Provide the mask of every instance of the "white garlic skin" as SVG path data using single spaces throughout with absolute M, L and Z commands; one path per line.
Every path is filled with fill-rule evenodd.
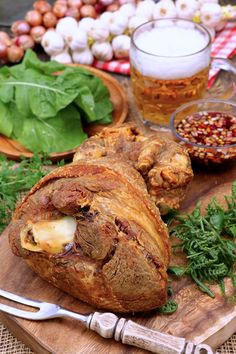
M 60 63 L 65 64 L 70 64 L 72 63 L 72 59 L 71 56 L 67 50 L 65 51 L 64 51 L 51 57 L 51 60 L 54 60 Z
M 176 7 L 177 17 L 191 20 L 194 16 L 199 8 L 199 5 L 198 0 L 177 0 L 175 4 Z
M 111 19 L 113 15 L 113 13 L 111 12 L 105 11 L 107 12 L 102 13 L 99 18 L 99 19 L 104 25 L 109 26 L 111 22 Z
M 101 43 L 94 43 L 91 48 L 91 51 L 95 58 L 99 60 L 106 61 L 110 61 L 113 57 L 113 52 L 111 44 L 108 42 L 105 42 Z
M 85 65 L 91 65 L 93 63 L 94 59 L 94 58 L 89 48 L 87 48 L 82 51 L 76 51 L 72 52 L 72 58 L 74 63 L 77 63 Z
M 61 53 L 64 49 L 65 48 L 65 44 L 64 40 L 61 35 L 54 30 L 49 30 L 43 35 L 42 39 L 41 44 L 47 54 L 51 56 L 54 55 Z
M 87 33 L 91 28 L 95 20 L 95 19 L 88 17 L 84 18 L 83 18 L 80 20 L 78 25 L 79 29 L 81 29 Z
M 153 11 L 153 19 L 171 18 L 175 18 L 177 14 L 176 8 L 174 2 L 170 0 L 161 0 L 156 4 L 155 5 Z
M 60 34 L 64 39 L 67 43 L 69 37 L 73 34 L 74 31 L 77 27 L 77 22 L 74 18 L 70 17 L 66 17 L 59 20 L 56 26 L 56 32 Z
M 115 37 L 112 42 L 112 46 L 114 53 L 115 57 L 118 59 L 124 58 L 128 58 L 129 57 L 130 45 L 131 40 L 129 36 L 127 35 L 122 35 Z
M 123 5 L 127 3 L 135 4 L 136 2 L 136 0 L 120 0 L 118 1 L 120 5 Z
M 151 0 L 146 0 L 138 3 L 135 13 L 136 16 L 140 17 L 144 17 L 150 20 L 153 18 L 153 13 L 155 5 L 155 3 Z
M 128 25 L 128 18 L 122 14 L 114 12 L 112 15 L 112 16 L 109 28 L 111 34 L 114 35 L 119 35 L 123 33 L 126 29 Z
M 70 39 L 69 44 L 68 42 L 69 47 L 72 51 L 83 50 L 88 47 L 88 37 L 86 32 L 81 29 L 77 27 Z
M 133 16 L 134 16 L 135 12 L 136 12 L 136 8 L 134 4 L 129 3 L 125 3 L 127 4 L 122 5 L 118 11 L 125 16 L 127 16 L 129 18 Z
M 200 7 L 200 19 L 202 23 L 206 26 L 210 28 L 213 28 L 220 23 L 223 17 L 223 13 L 222 9 L 220 5 L 216 3 L 206 3 Z
M 131 33 L 139 26 L 148 21 L 148 19 L 144 17 L 143 17 L 134 16 L 129 19 L 128 28 L 130 33 Z
M 88 32 L 88 36 L 94 40 L 96 42 L 103 42 L 107 40 L 109 36 L 109 33 L 108 26 L 103 22 L 99 20 L 95 20 L 92 25 L 92 26 Z

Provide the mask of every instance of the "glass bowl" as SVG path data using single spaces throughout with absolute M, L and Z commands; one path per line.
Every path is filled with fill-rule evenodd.
M 236 161 L 236 103 L 231 101 L 227 101 L 216 99 L 201 99 L 185 104 L 180 107 L 171 115 L 170 122 L 170 127 L 174 136 L 179 143 L 186 146 L 192 160 L 198 163 L 203 163 L 206 165 L 224 163 L 222 162 Z

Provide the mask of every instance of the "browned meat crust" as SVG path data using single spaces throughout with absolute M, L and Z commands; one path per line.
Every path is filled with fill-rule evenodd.
M 167 272 L 170 256 L 170 252 L 167 229 L 161 220 L 159 212 L 147 193 L 146 186 L 139 173 L 132 167 L 123 161 L 108 157 L 89 161 L 81 160 L 76 163 L 62 167 L 52 172 L 35 185 L 16 210 L 8 230 L 10 245 L 15 254 L 24 258 L 31 268 L 42 277 L 57 287 L 82 300 L 96 307 L 121 312 L 146 311 L 160 306 L 166 302 Z M 65 245 L 61 252 L 54 254 L 44 251 L 36 252 L 22 247 L 20 233 L 29 222 L 34 223 L 41 221 L 56 220 L 67 215 L 76 218 L 76 229 L 73 241 Z M 35 241 L 32 235 L 28 238 L 33 246 Z
M 140 130 L 132 124 L 125 124 L 118 128 L 104 128 L 101 133 L 90 138 L 83 143 L 78 149 L 74 157 L 74 162 L 78 161 L 85 158 L 100 158 L 106 156 L 116 156 L 131 164 L 142 176 L 147 186 L 148 192 L 152 199 L 160 209 L 161 213 L 165 213 L 167 207 L 178 208 L 185 196 L 187 187 L 193 176 L 190 159 L 186 150 L 181 146 L 172 140 L 162 138 L 156 134 L 146 135 L 141 134 Z

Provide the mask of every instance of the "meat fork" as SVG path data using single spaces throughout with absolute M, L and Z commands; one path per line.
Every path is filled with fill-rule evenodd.
M 95 312 L 88 315 L 84 315 L 70 311 L 52 303 L 43 302 L 26 298 L 0 289 L 0 296 L 25 305 L 40 309 L 36 312 L 25 311 L 4 304 L 0 304 L 0 310 L 11 315 L 30 320 L 43 320 L 61 317 L 68 317 L 78 320 L 86 326 L 87 328 L 96 332 L 104 338 L 112 338 L 125 344 L 132 345 L 159 354 L 214 354 L 213 350 L 208 345 L 204 344 L 195 345 L 184 338 L 177 337 L 159 332 L 140 325 L 130 320 L 119 318 L 114 313 L 105 313 Z

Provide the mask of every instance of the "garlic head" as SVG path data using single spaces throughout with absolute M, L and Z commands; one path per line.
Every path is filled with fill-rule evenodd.
M 123 33 L 126 29 L 128 25 L 128 18 L 124 15 L 123 14 L 114 12 L 112 15 L 109 27 L 110 33 L 113 35 L 119 35 Z
M 68 43 L 69 47 L 72 51 L 83 50 L 88 47 L 88 37 L 87 33 L 83 30 L 77 27 L 75 30 Z
M 99 60 L 106 61 L 107 61 L 111 60 L 113 56 L 113 52 L 111 44 L 108 42 L 104 42 L 102 43 L 94 43 L 91 48 L 91 51 L 95 58 Z
M 127 4 L 122 5 L 118 11 L 122 14 L 128 17 L 129 18 L 135 14 L 136 9 L 135 5 L 130 3 L 125 3 Z
M 99 19 L 104 25 L 109 26 L 111 21 L 111 19 L 113 15 L 113 13 L 111 12 L 105 11 L 107 12 L 102 13 L 99 18 Z
M 96 42 L 103 42 L 107 40 L 109 36 L 109 33 L 108 26 L 103 22 L 99 20 L 95 20 L 92 25 L 89 31 L 88 32 L 88 36 Z
M 222 9 L 220 5 L 216 3 L 206 3 L 200 7 L 200 19 L 202 23 L 206 26 L 210 28 L 213 28 L 220 23 L 223 17 L 223 13 Z
M 63 39 L 61 35 L 54 30 L 49 30 L 43 35 L 42 39 L 41 44 L 47 54 L 51 56 L 54 55 L 58 54 L 64 50 L 65 44 Z
M 120 35 L 116 37 L 115 37 L 112 42 L 112 46 L 114 53 L 115 57 L 118 59 L 124 58 L 128 58 L 129 56 L 130 44 L 131 40 L 129 36 L 127 35 Z
M 67 43 L 77 26 L 77 22 L 74 18 L 70 17 L 66 17 L 59 20 L 56 26 L 56 32 L 60 34 L 64 39 Z
M 144 17 L 139 17 L 135 15 L 136 16 L 131 17 L 129 20 L 128 26 L 129 32 L 130 33 L 131 33 L 139 26 L 148 21 L 148 19 Z
M 155 3 L 151 0 L 146 0 L 138 3 L 135 13 L 136 16 L 140 17 L 144 17 L 150 20 L 153 18 L 153 13 L 155 5 Z
M 84 17 L 86 18 L 82 18 L 79 22 L 78 27 L 86 32 L 88 32 L 93 24 L 93 23 L 95 20 L 95 19 L 88 17 Z
M 69 50 L 66 50 L 62 52 L 51 57 L 51 60 L 54 60 L 60 63 L 64 64 L 68 64 L 72 63 L 72 59 L 68 51 Z
M 177 14 L 176 8 L 174 2 L 170 0 L 161 0 L 156 4 L 155 5 L 153 11 L 153 19 L 170 18 L 175 18 Z
M 90 65 L 92 64 L 94 59 L 92 54 L 89 48 L 87 48 L 81 51 L 76 51 L 72 52 L 72 58 L 74 63 L 77 63 L 86 65 Z
M 193 19 L 194 16 L 199 7 L 199 4 L 197 0 L 177 0 L 175 4 L 176 7 L 177 17 L 185 19 Z

